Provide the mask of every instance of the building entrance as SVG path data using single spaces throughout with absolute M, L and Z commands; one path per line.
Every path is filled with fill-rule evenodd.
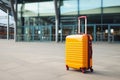
M 120 41 L 120 23 L 119 25 L 117 24 L 101 24 L 103 25 L 99 24 L 88 24 L 87 29 L 87 33 L 91 35 L 93 39 L 94 42 L 104 41 L 109 42 L 114 42 L 118 41 L 116 42 Z M 42 26 L 38 25 L 39 26 L 24 26 L 23 29 L 24 27 L 24 31 L 23 40 L 26 41 L 54 41 L 55 39 L 55 27 L 51 25 Z M 59 41 L 65 41 L 66 36 L 74 34 L 77 34 L 77 26 L 75 25 L 61 25 L 61 27 L 58 31 L 59 35 L 58 34 Z M 83 32 L 84 30 L 84 26 L 81 26 L 81 32 L 85 33 Z
M 104 41 L 111 42 L 115 42 L 118 41 L 116 42 L 120 41 L 120 37 L 119 39 L 120 35 L 120 24 L 101 24 L 103 25 L 99 24 L 88 24 L 88 34 L 91 34 L 93 38 L 94 43 L 95 42 L 98 41 L 102 41 L 103 42 Z
M 65 41 L 66 36 L 74 34 L 77 34 L 77 29 L 76 25 L 62 25 L 60 31 L 59 29 L 60 41 Z
M 101 24 L 103 25 L 99 24 L 88 24 L 87 29 L 87 33 L 91 35 L 93 39 L 94 42 L 98 42 L 101 41 L 104 42 L 102 41 L 107 42 L 113 42 L 120 41 L 120 24 Z M 59 37 L 60 41 L 65 41 L 66 36 L 68 35 L 77 34 L 77 26 L 67 25 L 63 25 L 59 31 Z M 81 26 L 81 33 L 84 33 L 84 26 Z
M 24 41 L 51 41 L 52 33 L 52 26 L 48 25 L 49 26 L 24 26 Z

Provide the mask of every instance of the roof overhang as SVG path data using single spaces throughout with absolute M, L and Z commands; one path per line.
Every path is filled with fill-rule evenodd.
M 52 0 L 18 0 L 17 3 L 26 3 L 39 2 L 43 2 L 50 1 L 54 1 Z
M 4 11 L 5 12 L 7 12 L 7 10 L 11 10 L 10 1 L 8 0 L 0 0 L 0 9 Z

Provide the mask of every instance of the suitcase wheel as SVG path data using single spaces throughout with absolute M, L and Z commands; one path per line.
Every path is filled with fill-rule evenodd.
M 69 68 L 67 64 L 66 66 L 66 70 L 69 70 Z
M 90 70 L 92 73 L 94 71 L 91 67 Z
M 82 68 L 81 71 L 83 73 L 87 72 L 86 71 L 86 69 Z

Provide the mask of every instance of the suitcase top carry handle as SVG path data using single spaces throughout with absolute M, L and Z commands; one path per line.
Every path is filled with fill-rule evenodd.
M 81 18 L 85 19 L 85 34 L 87 34 L 87 16 L 82 16 L 78 17 L 78 34 L 80 34 L 80 23 L 81 25 L 80 20 Z

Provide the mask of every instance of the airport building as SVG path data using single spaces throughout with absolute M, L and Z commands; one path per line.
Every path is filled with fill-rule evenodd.
M 120 0 L 15 0 L 16 12 L 16 33 L 16 41 L 25 41 L 29 42 L 38 41 L 61 41 L 65 41 L 65 37 L 68 35 L 75 34 L 77 34 L 78 26 L 78 17 L 81 16 L 87 16 L 87 23 L 88 21 L 87 27 L 88 29 L 87 30 L 88 34 L 91 34 L 94 42 L 99 41 L 108 41 L 108 42 L 112 41 L 116 42 L 120 41 Z M 84 21 L 82 21 L 81 30 L 82 34 L 84 31 Z
M 0 22 L 0 39 L 7 39 L 8 36 L 6 35 L 8 34 L 7 31 L 9 32 L 9 40 L 10 39 L 14 39 L 14 28 L 12 23 L 9 27 L 9 31 L 7 29 L 7 25 L 5 24 L 1 24 Z

